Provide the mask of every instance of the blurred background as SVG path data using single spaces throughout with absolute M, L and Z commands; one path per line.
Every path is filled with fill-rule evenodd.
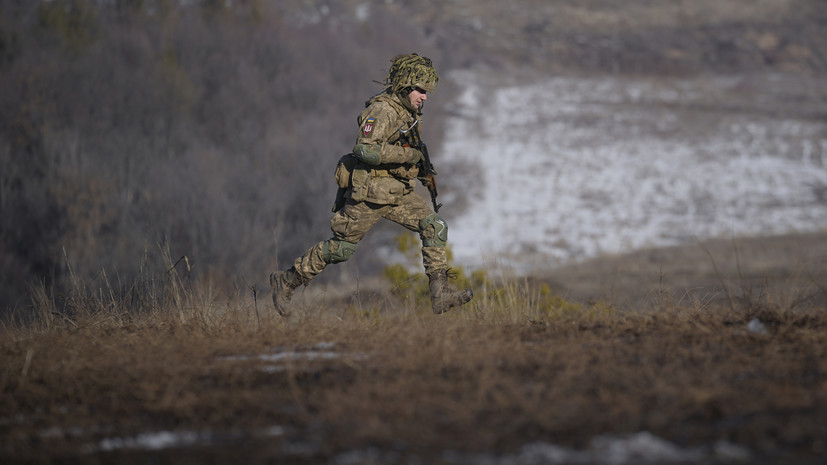
M 624 0 L 516 0 L 512 1 L 314 0 L 0 0 L 0 313 L 26 313 L 28 285 L 40 281 L 57 293 L 74 279 L 93 279 L 104 271 L 117 288 L 126 289 L 138 274 L 164 271 L 163 255 L 188 258 L 192 280 L 208 280 L 223 289 L 265 288 L 267 273 L 287 266 L 313 242 L 326 239 L 335 186 L 332 178 L 336 160 L 356 141 L 356 118 L 366 99 L 379 91 L 392 55 L 413 52 L 432 57 L 443 80 L 426 109 L 426 138 L 440 172 L 449 217 L 462 215 L 480 189 L 473 158 L 449 155 L 440 166 L 440 151 L 450 139 L 474 140 L 476 131 L 497 132 L 489 127 L 466 129 L 451 122 L 470 106 L 460 105 L 470 84 L 479 90 L 471 107 L 475 112 L 488 112 L 487 89 L 529 84 L 552 76 L 576 79 L 704 79 L 714 76 L 741 76 L 747 88 L 727 82 L 723 88 L 738 91 L 738 108 L 816 122 L 814 141 L 826 140 L 827 94 L 822 83 L 827 69 L 827 9 L 823 0 Z M 385 256 L 370 252 L 399 230 L 383 226 L 368 237 L 353 261 L 329 269 L 320 279 L 332 282 L 377 272 Z M 760 108 L 745 105 L 779 79 L 783 81 Z M 711 99 L 693 99 L 722 112 L 734 110 L 715 93 Z M 816 145 L 819 163 L 827 148 Z

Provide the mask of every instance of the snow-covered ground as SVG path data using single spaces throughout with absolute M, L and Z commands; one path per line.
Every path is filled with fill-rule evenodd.
M 446 463 L 484 465 L 524 464 L 529 465 L 555 465 L 568 464 L 601 465 L 678 464 L 703 463 L 746 463 L 752 456 L 752 451 L 724 440 L 709 446 L 682 448 L 647 431 L 625 436 L 604 435 L 594 438 L 586 449 L 576 450 L 542 442 L 526 444 L 515 454 L 469 454 L 448 450 L 443 452 L 443 459 Z M 85 450 L 90 454 L 123 450 L 142 451 L 159 451 L 197 447 L 221 447 L 222 443 L 244 440 L 249 441 L 254 440 L 265 441 L 284 436 L 288 429 L 280 426 L 273 426 L 251 433 L 223 433 L 207 431 L 164 431 L 148 432 L 126 437 L 114 436 L 86 445 Z M 372 463 L 421 463 L 421 459 L 412 455 L 406 458 L 397 450 L 387 451 L 376 448 L 362 449 L 340 453 L 326 463 L 336 465 L 356 465 Z M 319 453 L 323 446 L 312 441 L 300 442 L 280 441 L 281 456 L 301 458 Z
M 445 131 L 448 136 L 436 163 L 466 164 L 468 168 L 452 174 L 451 182 L 460 182 L 469 198 L 466 209 L 453 215 L 449 211 L 450 239 L 457 264 L 473 267 L 495 263 L 520 269 L 545 268 L 606 253 L 618 253 L 646 247 L 672 245 L 697 239 L 762 235 L 819 230 L 827 227 L 827 121 L 822 117 L 778 111 L 774 104 L 781 92 L 747 90 L 739 77 L 668 80 L 557 77 L 537 84 L 491 88 L 475 83 L 472 75 L 455 75 L 465 89 L 454 105 Z M 458 199 L 445 196 L 446 204 Z

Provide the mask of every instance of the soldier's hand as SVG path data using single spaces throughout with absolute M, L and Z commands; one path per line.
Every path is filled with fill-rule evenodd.
M 418 150 L 414 148 L 405 148 L 406 155 L 408 155 L 408 159 L 407 163 L 414 165 L 418 163 L 423 160 L 423 153 Z

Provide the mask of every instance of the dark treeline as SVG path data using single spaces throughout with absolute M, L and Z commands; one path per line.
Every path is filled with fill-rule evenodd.
M 349 149 L 356 138 L 356 116 L 366 97 L 382 88 L 370 80 L 382 80 L 391 55 L 412 50 L 418 35 L 398 18 L 373 15 L 371 22 L 290 16 L 273 2 L 157 2 L 123 1 L 105 2 L 57 0 L 47 2 L 2 0 L 0 4 L 0 244 L 0 309 L 23 309 L 27 304 L 27 285 L 38 279 L 57 289 L 68 282 L 70 269 L 85 280 L 102 271 L 127 286 L 143 266 L 161 267 L 159 245 L 175 258 L 186 255 L 202 278 L 208 274 L 219 282 L 240 277 L 262 284 L 268 272 L 309 245 L 307 231 L 318 231 L 319 239 L 325 238 L 334 188 L 332 176 L 336 158 Z

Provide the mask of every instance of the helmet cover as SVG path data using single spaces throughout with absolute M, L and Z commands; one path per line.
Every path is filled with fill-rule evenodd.
M 383 84 L 388 85 L 394 93 L 401 93 L 407 89 L 417 87 L 427 92 L 431 92 L 435 90 L 438 84 L 439 79 L 432 62 L 429 58 L 420 56 L 414 52 L 410 54 L 404 54 L 395 56 L 391 61 L 392 63 L 387 76 Z

